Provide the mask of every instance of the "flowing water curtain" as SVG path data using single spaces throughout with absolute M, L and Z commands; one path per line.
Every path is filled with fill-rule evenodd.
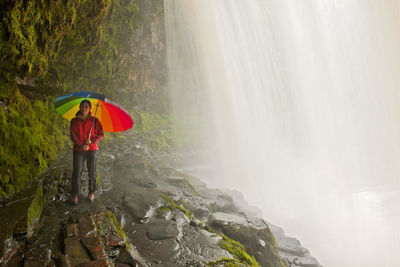
M 202 108 L 207 107 L 212 113 L 208 118 L 209 126 L 208 131 L 212 137 L 207 140 L 213 140 L 223 154 L 218 162 L 227 167 L 222 169 L 227 177 L 242 172 L 240 179 L 246 176 L 246 172 L 235 170 L 233 166 L 241 166 L 252 169 L 251 164 L 246 164 L 249 154 L 260 154 L 260 145 L 267 149 L 278 144 L 277 139 L 285 139 L 293 141 L 292 134 L 295 130 L 296 120 L 291 119 L 295 114 L 292 103 L 291 93 L 283 87 L 280 78 L 276 51 L 268 27 L 264 27 L 268 21 L 256 1 L 243 2 L 239 1 L 166 1 L 166 15 L 169 63 L 173 72 L 170 76 L 170 80 L 175 83 L 171 86 L 176 96 L 176 91 L 183 87 L 182 91 L 194 89 L 206 94 L 190 108 Z M 226 154 L 237 157 L 234 159 L 225 156 Z M 268 164 L 272 161 L 266 160 L 263 165 Z M 267 158 L 270 154 L 259 157 Z M 262 145 L 269 143 L 268 148 Z M 188 66 L 183 63 L 193 63 Z M 192 79 L 187 84 L 187 78 Z M 186 101 L 183 106 L 187 108 Z M 291 142 L 278 142 L 285 144 Z M 180 108 L 179 102 L 176 108 Z
M 266 216 L 281 224 L 291 232 L 302 236 L 310 248 L 331 266 L 341 266 L 383 262 L 392 267 L 391 250 L 384 251 L 380 248 L 366 244 L 381 243 L 398 248 L 390 239 L 385 228 L 395 225 L 396 219 L 389 220 L 383 212 L 376 212 L 375 196 L 379 195 L 371 185 L 399 186 L 396 178 L 400 170 L 398 138 L 400 134 L 399 75 L 400 65 L 399 46 L 399 3 L 392 1 L 277 0 L 263 1 L 166 1 L 166 5 L 174 5 L 174 9 L 167 9 L 166 22 L 185 29 L 177 37 L 173 27 L 167 27 L 167 36 L 176 42 L 168 44 L 168 49 L 174 51 L 169 58 L 170 67 L 178 66 L 179 74 L 191 78 L 192 88 L 207 92 L 200 105 L 210 107 L 211 113 L 208 119 L 214 130 L 207 131 L 218 152 L 213 160 L 221 171 L 218 178 L 222 184 L 242 190 L 251 202 L 263 207 Z M 373 249 L 385 255 L 384 259 L 373 256 Z M 179 60 L 189 62 L 191 66 L 179 67 Z M 314 235 L 315 228 L 326 235 Z M 376 214 L 383 217 L 378 220 L 373 219 Z M 185 108 L 176 108 L 184 113 Z

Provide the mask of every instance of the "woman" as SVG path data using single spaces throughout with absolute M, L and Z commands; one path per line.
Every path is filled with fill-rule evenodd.
M 73 166 L 71 200 L 74 204 L 77 204 L 78 198 L 80 179 L 84 165 L 84 161 L 86 158 L 89 177 L 89 191 L 88 198 L 92 203 L 94 200 L 94 193 L 96 190 L 96 164 L 98 147 L 98 143 L 104 136 L 102 126 L 99 120 L 91 115 L 91 102 L 88 100 L 83 100 L 80 104 L 80 110 L 76 113 L 76 117 L 71 120 L 70 131 L 71 138 L 74 144 L 73 153 Z

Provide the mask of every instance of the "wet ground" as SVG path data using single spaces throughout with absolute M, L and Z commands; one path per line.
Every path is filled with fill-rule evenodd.
M 262 218 L 257 217 L 252 208 L 248 207 L 240 193 L 209 188 L 200 178 L 189 174 L 183 169 L 175 169 L 177 155 L 151 153 L 143 146 L 138 145 L 129 136 L 116 145 L 104 145 L 98 157 L 99 188 L 94 203 L 87 201 L 87 172 L 83 174 L 78 206 L 68 202 L 70 186 L 72 155 L 68 154 L 55 164 L 43 175 L 41 200 L 44 207 L 36 221 L 32 220 L 31 226 L 18 226 L 18 222 L 31 221 L 23 219 L 32 207 L 32 192 L 27 191 L 16 199 L 7 203 L 0 209 L 2 229 L 9 229 L 2 232 L 4 248 L 1 263 L 5 266 L 204 266 L 223 266 L 228 262 L 241 266 L 252 266 L 251 261 L 240 256 L 240 253 L 252 256 L 263 266 L 303 266 L 320 266 L 298 242 L 285 236 L 282 229 L 267 224 Z M 234 252 L 225 246 L 226 242 L 232 245 L 231 238 L 242 243 Z M 277 248 L 270 228 L 280 235 Z M 57 190 L 50 190 L 53 186 Z

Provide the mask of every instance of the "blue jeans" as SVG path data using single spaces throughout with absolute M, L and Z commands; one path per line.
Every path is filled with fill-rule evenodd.
M 97 188 L 96 179 L 97 175 L 96 171 L 97 151 L 73 151 L 73 167 L 72 182 L 72 186 L 71 195 L 79 195 L 80 180 L 82 172 L 84 167 L 84 162 L 86 158 L 89 180 L 89 193 L 94 193 Z

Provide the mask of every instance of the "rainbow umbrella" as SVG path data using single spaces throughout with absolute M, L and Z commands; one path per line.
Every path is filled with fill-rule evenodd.
M 74 118 L 79 109 L 80 102 L 85 99 L 89 100 L 92 105 L 92 114 L 99 119 L 103 127 L 103 130 L 109 132 L 118 132 L 125 131 L 131 128 L 134 123 L 127 111 L 117 104 L 110 101 L 103 95 L 97 93 L 82 91 L 58 97 L 54 103 L 57 112 L 70 121 L 73 117 Z

